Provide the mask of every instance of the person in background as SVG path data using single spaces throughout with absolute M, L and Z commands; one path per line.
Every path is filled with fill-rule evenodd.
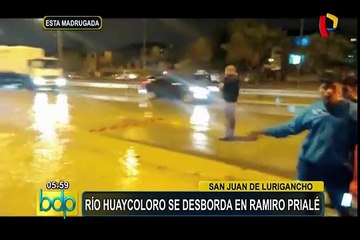
M 350 192 L 355 200 L 355 204 L 357 208 L 358 189 L 357 186 L 358 186 L 357 182 L 358 184 L 358 165 L 357 148 L 357 144 L 355 148 L 353 162 L 354 160 L 354 170 L 353 179 L 350 184 Z
M 345 76 L 344 81 L 343 79 L 344 89 L 344 97 L 357 104 L 357 75 L 355 71 L 349 71 Z M 353 169 L 353 179 L 350 184 L 350 192 L 353 196 L 354 199 L 357 200 L 358 192 L 357 185 L 358 171 L 358 167 L 357 162 L 358 164 L 357 153 L 357 144 L 355 150 L 355 151 L 350 153 L 350 158 L 353 162 L 354 160 Z
M 341 83 L 341 75 L 339 70 L 327 70 L 321 79 L 321 84 L 319 89 L 322 97 L 322 100 L 316 102 L 310 106 L 288 123 L 258 131 L 251 132 L 249 136 L 255 140 L 261 135 L 279 138 L 284 138 L 292 135 L 296 135 L 308 129 L 308 134 L 304 141 L 299 155 L 298 166 L 297 165 L 298 180 L 307 181 L 323 181 L 332 203 L 334 207 L 338 212 L 340 216 L 351 216 L 350 208 L 342 206 L 342 202 L 344 194 L 348 193 L 351 180 L 353 175 L 351 166 L 352 162 L 349 158 L 349 152 L 354 150 L 357 140 L 357 112 L 351 102 L 343 98 L 343 87 Z
M 228 65 L 225 69 L 225 76 L 222 82 L 222 88 L 223 98 L 225 102 L 225 136 L 219 139 L 223 141 L 229 141 L 234 139 L 235 124 L 235 120 L 236 104 L 238 99 L 240 87 L 240 81 L 235 65 Z
M 353 71 L 349 71 L 345 76 L 343 80 L 344 90 L 344 97 L 355 103 L 357 103 L 357 74 Z

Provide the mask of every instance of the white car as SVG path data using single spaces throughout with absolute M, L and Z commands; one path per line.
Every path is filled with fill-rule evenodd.
M 139 75 L 131 72 L 127 70 L 125 70 L 121 73 L 114 74 L 115 79 L 120 80 L 133 80 L 137 78 L 138 78 Z

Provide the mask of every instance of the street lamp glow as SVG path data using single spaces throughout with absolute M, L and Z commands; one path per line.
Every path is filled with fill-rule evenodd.
M 62 58 L 63 52 L 63 41 L 62 36 L 60 31 L 56 31 L 57 48 L 58 50 L 58 57 L 61 61 Z M 36 22 L 42 23 L 45 20 L 42 18 L 36 18 L 35 21 Z
M 357 42 L 357 38 L 351 38 L 350 41 L 353 42 Z

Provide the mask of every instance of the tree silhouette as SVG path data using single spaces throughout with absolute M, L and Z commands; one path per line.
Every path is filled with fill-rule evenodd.
M 187 58 L 188 58 L 196 62 L 203 62 L 207 63 L 211 61 L 213 57 L 213 47 L 212 43 L 210 39 L 205 37 L 201 37 L 197 39 L 192 43 L 191 43 L 187 50 Z
M 335 62 L 339 62 L 339 63 L 343 62 L 346 57 L 346 55 L 350 52 L 355 48 L 353 44 L 349 41 L 349 39 L 339 34 L 331 33 L 329 38 L 323 38 L 318 34 L 314 34 L 310 36 L 311 44 L 307 47 L 298 49 L 299 51 L 305 54 L 307 58 L 306 65 L 310 70 L 315 71 L 319 73 L 328 65 Z
M 272 48 L 279 45 L 286 36 L 286 32 L 278 29 L 271 29 L 264 24 L 255 21 L 241 20 L 233 20 L 229 25 L 228 31 L 231 37 L 228 43 L 224 47 L 227 52 L 227 56 L 226 59 L 227 63 L 236 63 L 243 62 L 249 70 L 252 70 L 261 67 L 262 63 L 270 56 Z
M 157 63 L 160 61 L 161 55 L 161 50 L 159 46 L 153 46 L 150 50 L 150 57 L 152 62 Z

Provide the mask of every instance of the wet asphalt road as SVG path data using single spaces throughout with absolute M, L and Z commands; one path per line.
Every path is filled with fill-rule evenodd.
M 304 135 L 281 140 L 266 138 L 262 138 L 255 142 L 240 138 L 250 131 L 278 124 L 289 120 L 292 114 L 286 108 L 266 105 L 239 104 L 236 113 L 237 123 L 236 134 L 240 137 L 238 141 L 222 142 L 217 139 L 223 135 L 224 116 L 221 101 L 210 104 L 187 104 L 177 101 L 155 100 L 149 101 L 139 98 L 120 96 L 116 99 L 99 98 L 99 94 L 93 91 L 34 92 L 2 90 L 0 94 L 0 153 L 1 157 L 0 176 L 0 203 L 9 207 L 1 209 L 0 214 L 11 215 L 33 215 L 35 207 L 35 201 L 30 203 L 21 199 L 34 195 L 48 180 L 65 179 L 71 182 L 71 188 L 79 191 L 92 190 L 141 189 L 195 189 L 199 180 L 207 178 L 194 174 L 195 168 L 200 172 L 213 168 L 218 169 L 217 173 L 225 180 L 237 180 L 243 177 L 228 170 L 223 163 L 250 169 L 282 177 L 294 178 L 298 151 Z M 159 147 L 176 152 L 206 157 L 218 163 L 218 167 L 204 162 L 189 161 L 188 155 L 179 155 L 162 152 L 152 152 L 151 148 L 141 151 L 147 155 L 142 157 L 147 161 L 124 160 L 123 156 L 127 148 L 137 143 Z M 101 96 L 112 95 L 102 91 Z M 127 143 L 122 140 L 131 141 Z

